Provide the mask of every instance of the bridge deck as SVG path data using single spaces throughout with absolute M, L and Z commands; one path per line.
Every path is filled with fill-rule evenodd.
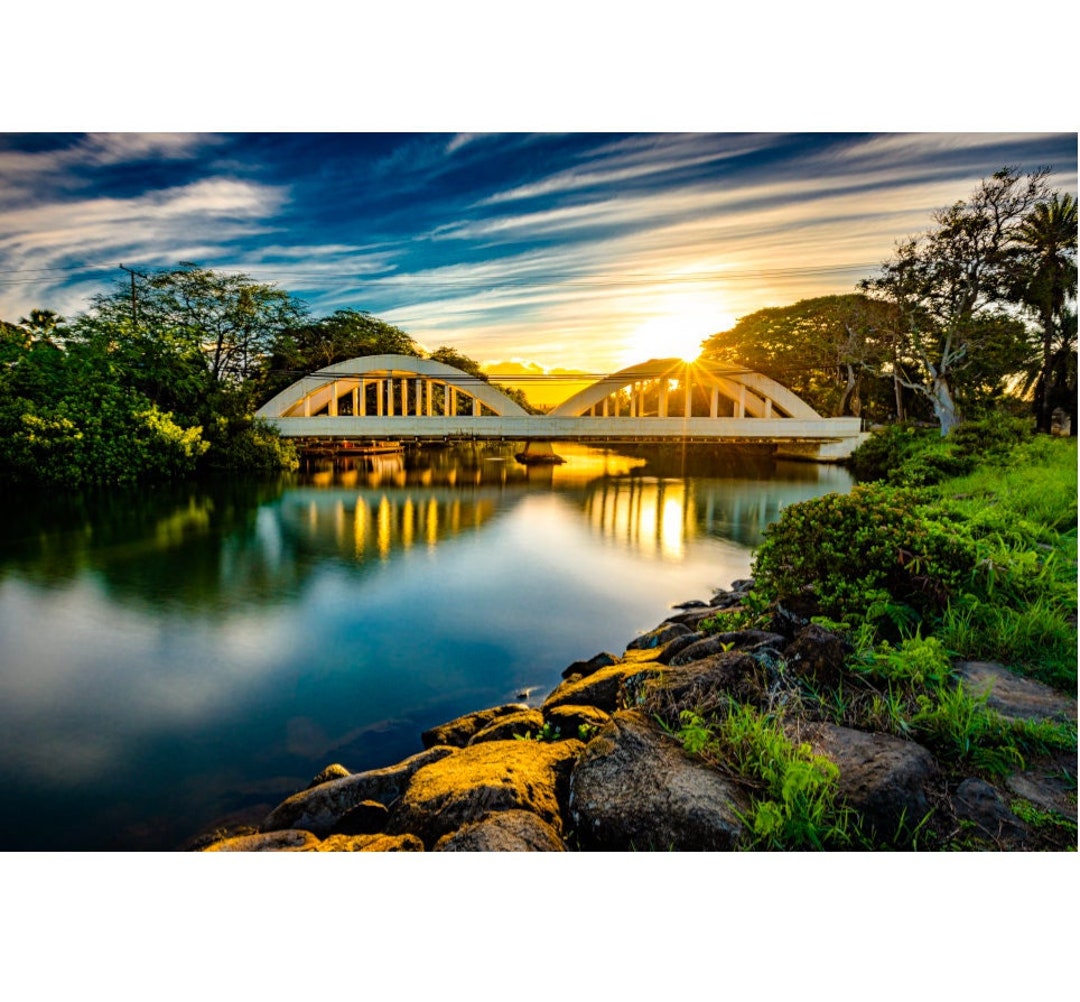
M 458 438 L 566 441 L 691 440 L 712 442 L 741 441 L 768 443 L 803 442 L 852 442 L 852 449 L 860 436 L 862 422 L 857 418 L 796 419 L 792 418 L 682 418 L 576 417 L 528 416 L 438 417 L 377 417 L 328 416 L 266 419 L 286 437 L 362 439 L 437 439 Z

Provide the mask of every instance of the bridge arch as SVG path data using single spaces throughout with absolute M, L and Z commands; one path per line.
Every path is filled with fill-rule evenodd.
M 629 367 L 607 376 L 572 396 L 550 412 L 550 417 L 618 417 L 671 416 L 671 391 L 682 394 L 681 416 L 756 418 L 786 417 L 807 420 L 819 420 L 822 416 L 783 385 L 760 373 L 701 361 L 691 362 L 670 358 L 652 360 Z
M 432 417 L 458 416 L 463 403 L 470 416 L 524 417 L 528 414 L 518 404 L 484 380 L 442 362 L 405 355 L 383 354 L 359 357 L 331 365 L 305 376 L 272 398 L 257 411 L 257 416 L 271 419 L 320 416 L 387 417 L 401 416 Z

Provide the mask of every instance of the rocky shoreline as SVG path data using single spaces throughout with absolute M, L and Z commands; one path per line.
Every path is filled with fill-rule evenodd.
M 752 837 L 745 821 L 756 786 L 736 772 L 687 753 L 673 735 L 685 710 L 705 717 L 734 703 L 782 713 L 784 733 L 839 767 L 838 797 L 856 818 L 864 847 L 913 848 L 916 832 L 963 833 L 972 847 L 1017 850 L 1067 847 L 1048 842 L 1038 825 L 1009 809 L 1018 798 L 1076 833 L 1075 749 L 1028 762 L 1003 779 L 950 775 L 927 748 L 910 739 L 835 724 L 803 709 L 791 696 L 801 684 L 828 691 L 844 686 L 848 641 L 780 606 L 767 609 L 768 628 L 711 633 L 697 627 L 720 611 L 739 611 L 750 595 L 754 582 L 743 579 L 705 601 L 686 601 L 655 629 L 632 640 L 621 656 L 605 652 L 567 666 L 560 684 L 536 707 L 516 702 L 471 713 L 424 732 L 423 751 L 389 767 L 352 774 L 336 762 L 272 810 L 259 826 L 215 832 L 197 839 L 189 848 L 205 851 L 709 851 L 747 848 Z M 953 671 L 969 692 L 988 694 L 990 708 L 1009 719 L 1076 721 L 1076 700 L 989 662 L 956 662 Z

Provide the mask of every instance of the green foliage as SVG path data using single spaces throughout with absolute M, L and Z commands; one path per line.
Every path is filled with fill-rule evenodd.
M 697 624 L 700 631 L 712 634 L 730 632 L 746 629 L 760 628 L 767 624 L 770 597 L 756 590 L 752 590 L 741 597 L 740 605 L 729 609 L 719 610 L 716 614 L 701 621 Z
M 877 432 L 851 455 L 851 470 L 860 481 L 883 481 L 891 485 L 914 487 L 928 486 L 970 473 L 980 464 L 1006 453 L 1014 446 L 1031 438 L 1031 421 L 995 414 L 981 420 L 966 422 L 958 426 L 944 439 L 930 431 L 905 424 L 891 425 Z
M 972 768 L 988 773 L 1005 774 L 1023 767 L 1025 753 L 1044 753 L 1050 749 L 1076 747 L 1076 727 L 1047 721 L 1005 718 L 987 707 L 988 693 L 974 697 L 953 677 L 948 651 L 939 637 L 910 637 L 896 647 L 884 642 L 873 652 L 864 652 L 851 666 L 869 680 L 884 687 L 874 694 L 864 712 L 866 721 L 879 729 L 919 740 L 934 749 L 938 756 L 957 767 Z
M 890 306 L 855 294 L 802 300 L 790 306 L 760 310 L 741 318 L 732 329 L 712 335 L 703 344 L 703 358 L 764 373 L 781 382 L 821 414 L 873 414 L 884 418 L 890 405 L 891 383 L 875 374 L 890 353 L 882 334 L 891 329 Z
M 1025 799 L 1018 798 L 1010 802 L 1009 807 L 1013 814 L 1035 829 L 1047 829 L 1059 831 L 1063 834 L 1075 837 L 1077 832 L 1077 823 L 1069 818 L 1041 810 L 1033 803 Z
M 688 753 L 730 763 L 747 779 L 762 790 L 762 795 L 753 797 L 744 820 L 751 834 L 749 848 L 776 849 L 825 849 L 845 847 L 852 841 L 851 811 L 836 804 L 836 784 L 840 774 L 836 765 L 824 756 L 813 754 L 809 745 L 790 742 L 774 718 L 760 713 L 752 707 L 732 705 L 723 721 L 713 725 L 688 710 L 680 714 L 680 728 L 676 735 Z
M 352 309 L 342 309 L 312 323 L 290 327 L 280 331 L 273 340 L 264 368 L 259 399 L 263 402 L 290 385 L 303 375 L 349 359 L 381 354 L 395 354 L 421 356 L 421 349 L 407 332 L 364 311 Z
M 857 622 L 876 612 L 878 618 L 899 614 L 897 606 L 907 606 L 920 615 L 935 608 L 944 608 L 949 596 L 969 582 L 976 560 L 974 544 L 961 525 L 951 523 L 924 504 L 925 498 L 917 492 L 871 485 L 855 487 L 848 495 L 832 494 L 787 507 L 765 533 L 765 540 L 755 555 L 754 572 L 758 587 L 782 601 L 794 600 L 809 588 L 819 614 L 836 620 Z
M 218 417 L 214 424 L 205 466 L 213 470 L 259 474 L 270 474 L 295 471 L 299 465 L 299 458 L 294 444 L 279 434 L 276 428 L 263 420 L 246 418 L 230 422 L 225 417 Z
M 959 423 L 961 407 L 980 409 L 1004 391 L 1009 377 L 1024 371 L 1035 348 L 1024 325 L 1007 309 L 1014 299 L 1026 223 L 1038 206 L 1052 198 L 1044 168 L 1025 176 L 1005 167 L 980 183 L 967 201 L 959 201 L 933 214 L 934 227 L 923 236 L 898 243 L 894 256 L 882 265 L 879 275 L 861 283 L 861 288 L 893 307 L 897 314 L 892 365 L 897 380 L 930 403 L 943 436 Z

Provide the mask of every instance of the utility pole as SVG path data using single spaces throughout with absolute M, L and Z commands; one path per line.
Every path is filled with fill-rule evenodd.
M 136 284 L 136 275 L 143 278 L 148 276 L 126 267 L 120 264 L 119 268 L 130 273 L 131 279 L 131 294 L 133 331 L 137 331 L 138 322 L 137 309 Z

